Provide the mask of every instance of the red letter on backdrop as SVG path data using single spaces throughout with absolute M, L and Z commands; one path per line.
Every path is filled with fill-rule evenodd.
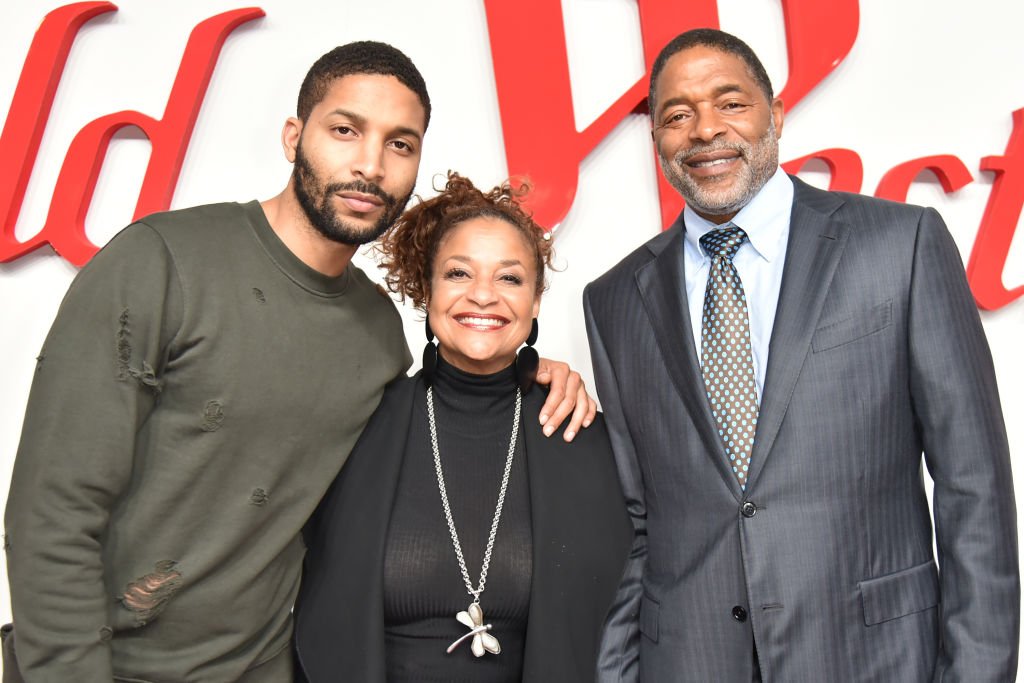
M 935 155 L 905 162 L 896 166 L 886 173 L 880 181 L 875 193 L 876 197 L 905 203 L 910 186 L 921 173 L 926 170 L 931 171 L 938 178 L 946 194 L 957 191 L 973 181 L 973 177 L 960 159 L 951 155 Z
M 84 2 L 61 7 L 47 14 L 36 33 L 30 46 L 3 130 L 0 134 L 0 218 L 3 222 L 0 228 L 0 262 L 8 262 L 46 243 L 46 239 L 39 235 L 23 243 L 18 241 L 15 234 L 16 223 L 56 92 L 70 49 L 81 26 L 95 16 L 116 10 L 116 6 L 107 2 Z
M 782 164 L 782 168 L 788 173 L 796 175 L 809 161 L 816 159 L 825 163 L 831 174 L 829 189 L 855 193 L 860 191 L 863 177 L 863 165 L 859 156 L 855 151 L 843 148 L 833 148 L 820 151 Z
M 980 308 L 994 310 L 1006 305 L 1024 295 L 1024 286 L 1019 286 L 1010 291 L 1005 288 L 1002 278 L 1008 254 L 1019 219 L 1024 198 L 1024 108 L 1013 111 L 1013 129 L 1004 155 L 984 157 L 981 161 L 981 170 L 995 172 L 992 189 L 971 254 L 966 270 L 971 289 Z
M 111 138 L 119 130 L 127 126 L 138 126 L 151 141 L 152 153 L 136 207 L 135 218 L 169 208 L 190 138 L 221 48 L 228 35 L 241 24 L 265 15 L 260 8 L 247 8 L 224 13 L 203 21 L 191 32 L 162 120 L 157 120 L 135 111 L 123 111 L 100 118 L 85 126 L 72 141 L 56 183 L 46 222 L 39 234 L 25 243 L 17 243 L 13 235 L 13 224 L 18 212 L 9 215 L 0 261 L 9 261 L 46 243 L 50 243 L 59 254 L 75 265 L 83 265 L 98 249 L 85 236 L 85 219 Z M 63 60 L 59 67 L 51 70 L 55 88 L 63 67 Z M 75 32 L 67 29 L 63 37 L 69 48 Z M 31 73 L 28 60 L 22 80 Z M 32 165 L 26 161 L 25 182 Z M 23 186 L 17 198 L 19 207 L 24 190 Z M 106 9 L 96 11 L 110 11 L 115 6 L 103 4 Z M 38 146 L 38 139 L 32 151 L 32 162 Z M 75 31 L 84 23 L 83 19 L 74 26 Z M 40 133 L 46 117 L 41 116 Z M 46 110 L 53 96 L 50 91 Z
M 642 78 L 582 132 L 576 130 L 561 4 L 550 0 L 524 0 L 515 3 L 504 0 L 487 0 L 485 4 L 509 175 L 530 177 L 533 185 L 530 203 L 535 218 L 541 225 L 552 227 L 563 219 L 573 202 L 576 193 L 579 163 L 611 130 L 643 101 L 646 86 Z M 714 0 L 703 0 L 701 7 L 714 6 Z M 524 36 L 531 36 L 527 45 L 523 43 Z M 640 0 L 641 8 L 648 4 Z
M 536 188 L 530 204 L 539 223 L 551 227 L 563 219 L 575 199 L 579 163 L 628 113 L 646 110 L 647 75 L 638 81 L 586 129 L 578 132 L 575 126 L 561 5 L 547 0 L 527 0 L 517 3 L 486 0 L 486 9 L 509 174 L 531 177 Z M 821 3 L 816 0 L 783 0 L 789 60 L 789 82 L 781 94 L 790 109 L 837 66 L 853 46 L 860 18 L 856 0 Z M 717 0 L 695 0 L 687 4 L 639 0 L 639 12 L 646 64 L 650 67 L 658 52 L 672 37 L 693 27 L 718 27 Z M 672 223 L 683 202 L 658 173 L 664 226 Z M 522 38 L 531 35 L 529 46 L 524 48 Z

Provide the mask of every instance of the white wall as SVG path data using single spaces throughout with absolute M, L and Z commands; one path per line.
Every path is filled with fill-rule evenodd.
M 368 38 L 387 41 L 406 51 L 423 71 L 435 106 L 417 189 L 430 194 L 433 176 L 455 168 L 483 185 L 497 183 L 507 174 L 483 0 L 334 2 L 262 0 L 267 16 L 235 31 L 227 41 L 208 91 L 172 206 L 269 197 L 281 190 L 290 171 L 278 144 L 281 124 L 294 111 L 294 95 L 307 68 L 319 55 L 337 44 Z M 976 181 L 949 197 L 929 181 L 915 185 L 908 201 L 937 207 L 967 258 L 991 188 L 992 175 L 978 170 L 981 157 L 1003 154 L 1011 128 L 1011 112 L 1024 106 L 1024 46 L 1019 37 L 1024 5 L 1004 0 L 861 0 L 859 37 L 846 61 L 788 116 L 782 141 L 783 161 L 833 146 L 857 150 L 865 164 L 864 191 L 872 192 L 884 172 L 900 162 L 931 154 L 955 154 L 967 165 Z M 245 5 L 224 0 L 180 0 L 174 3 L 121 0 L 118 11 L 88 22 L 73 46 L 17 226 L 19 240 L 36 234 L 44 222 L 58 171 L 71 138 L 87 121 L 125 108 L 160 117 L 189 31 L 206 17 Z M 631 116 L 582 163 L 577 201 L 555 234 L 561 272 L 554 274 L 542 307 L 540 347 L 545 355 L 570 361 L 593 386 L 580 305 L 582 287 L 660 229 L 648 124 L 642 116 Z M 0 267 L 0 506 L 4 503 L 35 358 L 62 296 L 76 271 L 47 247 Z M 638 15 L 632 0 L 563 0 L 577 124 L 584 127 L 644 72 Z M 1024 298 L 983 316 L 996 362 L 1019 490 L 1024 490 L 1024 364 L 1016 354 L 1024 328 Z M 101 245 L 131 218 L 148 155 L 148 142 L 125 135 L 117 137 L 102 174 L 87 223 L 89 238 Z M 763 58 L 778 91 L 786 81 L 787 67 L 780 0 L 718 0 L 722 27 L 745 38 Z M 62 3 L 27 0 L 6 5 L 0 25 L 0 115 L 6 115 L 29 43 L 44 14 Z M 1024 284 L 1024 237 L 1017 236 L 1003 278 L 1008 287 Z M 408 339 L 417 357 L 422 341 L 419 323 L 406 314 Z M 10 617 L 7 590 L 0 590 L 0 620 Z M 827 182 L 826 175 L 809 170 L 803 177 L 820 186 Z

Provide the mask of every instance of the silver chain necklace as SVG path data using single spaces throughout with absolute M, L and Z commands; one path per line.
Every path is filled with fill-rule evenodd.
M 510 443 L 497 503 L 483 559 L 479 583 L 475 590 L 472 585 L 451 511 L 446 491 L 438 444 L 431 386 L 427 390 L 427 404 L 431 442 L 438 485 L 446 520 L 466 590 L 474 598 L 467 610 L 458 612 L 456 619 L 471 630 L 446 648 L 449 654 L 467 639 L 472 638 L 471 650 L 476 657 L 482 657 L 484 653 L 499 654 L 501 650 L 498 640 L 488 632 L 492 629 L 492 624 L 484 624 L 484 615 L 480 603 L 480 595 L 484 592 L 490 561 L 506 493 L 518 435 L 521 410 L 521 392 L 517 388 L 514 418 Z

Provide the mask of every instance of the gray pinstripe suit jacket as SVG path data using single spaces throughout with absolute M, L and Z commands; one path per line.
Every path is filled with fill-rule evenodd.
M 815 189 L 794 178 L 796 187 L 787 254 L 746 494 L 731 473 L 706 398 L 685 299 L 681 216 L 672 228 L 651 240 L 585 289 L 584 305 L 597 384 L 634 523 L 642 530 L 605 635 L 599 680 L 751 682 L 754 645 L 765 682 L 818 682 L 1012 681 L 1016 671 L 1019 627 L 1019 578 L 1014 498 L 1008 449 L 990 353 L 954 242 L 935 210 Z M 934 482 L 934 515 L 939 563 L 933 558 L 932 521 L 922 479 L 922 455 Z M 747 612 L 744 622 L 733 616 L 737 605 Z

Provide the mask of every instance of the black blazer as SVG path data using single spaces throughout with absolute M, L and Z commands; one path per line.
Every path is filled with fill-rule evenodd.
M 598 646 L 605 617 L 614 598 L 633 536 L 603 419 L 601 415 L 569 445 L 557 434 L 545 439 L 535 418 L 522 420 L 529 479 L 533 543 L 533 571 L 523 673 L 523 681 L 594 681 Z M 386 669 L 382 577 L 388 526 L 404 454 L 415 396 L 426 389 L 418 375 L 391 383 L 341 473 L 324 498 L 307 530 L 308 549 L 302 586 L 296 608 L 295 640 L 298 663 L 311 683 L 341 681 L 384 682 Z M 539 415 L 544 393 L 536 387 L 523 396 L 524 416 Z

